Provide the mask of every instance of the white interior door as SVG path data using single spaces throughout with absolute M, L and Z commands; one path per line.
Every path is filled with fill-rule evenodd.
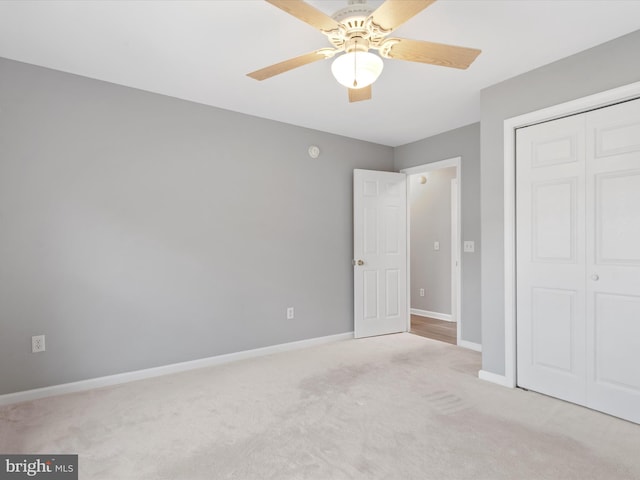
M 587 116 L 587 208 L 590 213 L 587 217 L 587 342 L 591 354 L 588 363 L 588 395 L 591 407 L 640 423 L 640 99 L 590 112 Z
M 356 169 L 354 173 L 354 328 L 356 338 L 400 332 L 406 331 L 407 325 L 407 213 L 406 174 L 398 173 L 362 170 Z
M 585 241 L 584 236 L 585 180 L 584 139 L 585 118 L 581 116 L 574 116 L 517 130 L 517 160 L 516 176 L 517 234 L 517 381 L 520 386 L 579 404 L 586 404 L 585 299 Z
M 517 372 L 519 385 L 640 423 L 640 251 L 640 100 L 636 100 L 522 129 L 517 132 L 517 207 Z

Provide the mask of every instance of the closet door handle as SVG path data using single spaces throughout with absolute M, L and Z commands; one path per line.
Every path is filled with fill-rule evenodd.
M 598 281 L 599 279 L 599 275 L 594 273 L 591 277 L 592 280 L 594 281 Z

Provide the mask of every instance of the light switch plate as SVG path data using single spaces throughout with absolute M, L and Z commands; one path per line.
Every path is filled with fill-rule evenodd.
M 434 250 L 437 251 L 441 248 L 440 247 L 439 241 L 435 241 L 434 244 Z
M 472 253 L 475 252 L 475 242 L 473 241 L 464 241 L 464 245 L 463 246 L 464 252 L 468 253 Z

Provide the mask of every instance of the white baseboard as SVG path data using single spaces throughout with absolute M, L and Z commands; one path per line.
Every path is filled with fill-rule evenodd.
M 446 314 L 437 312 L 433 312 L 424 310 L 411 308 L 410 311 L 411 314 L 420 316 L 424 317 L 428 317 L 444 321 L 455 322 L 451 314 Z
M 483 380 L 500 385 L 506 387 L 510 388 L 514 388 L 516 386 L 511 384 L 504 375 L 500 375 L 483 370 L 478 371 L 478 377 Z
M 481 344 L 476 343 L 467 341 L 465 340 L 461 340 L 458 342 L 458 346 L 480 352 L 482 351 L 482 347 Z
M 213 366 L 256 357 L 300 349 L 323 344 L 355 338 L 353 332 L 345 333 L 309 339 L 227 354 L 151 368 L 68 383 L 24 391 L 0 395 L 0 406 L 82 391 L 116 385 L 200 368 Z

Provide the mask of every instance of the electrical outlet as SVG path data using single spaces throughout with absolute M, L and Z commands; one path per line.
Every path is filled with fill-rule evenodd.
M 32 353 L 37 353 L 46 351 L 45 350 L 45 335 L 39 335 L 37 336 L 32 336 Z
M 473 253 L 475 250 L 475 245 L 474 241 L 464 241 L 463 248 L 464 252 L 469 253 Z
M 423 288 L 422 287 L 419 291 L 419 295 L 422 297 L 426 296 L 425 295 L 425 289 Z
M 286 316 L 288 320 L 294 319 L 294 307 L 288 307 L 286 312 Z

